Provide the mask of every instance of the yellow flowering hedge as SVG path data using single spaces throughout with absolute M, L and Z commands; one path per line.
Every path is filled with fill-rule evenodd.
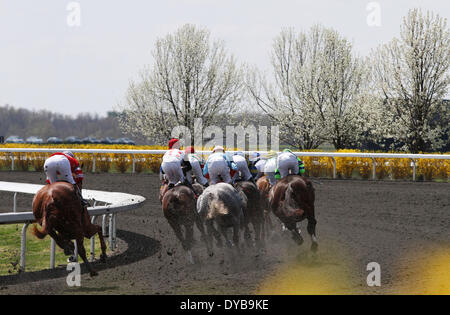
M 373 163 L 371 158 L 335 157 L 336 163 L 336 170 L 338 178 L 356 178 L 371 179 Z M 413 171 L 411 159 L 396 159 L 376 158 L 376 179 L 412 179 Z M 450 179 L 450 160 L 424 159 L 417 159 L 416 164 L 416 178 L 422 178 L 427 181 L 436 179 L 445 180 Z M 131 154 L 95 154 L 95 172 L 119 172 L 123 173 L 131 171 L 133 158 Z M 121 149 L 144 150 L 160 150 L 167 148 L 164 146 L 143 146 L 90 144 L 72 145 L 49 145 L 13 144 L 2 144 L 0 148 L 33 148 L 92 149 Z M 307 175 L 313 177 L 333 177 L 333 163 L 330 157 L 305 157 L 301 157 L 304 162 Z M 43 164 L 51 153 L 14 153 L 15 170 L 28 170 L 43 171 Z M 157 154 L 135 154 L 135 172 L 159 172 L 162 156 Z M 84 172 L 93 172 L 94 154 L 78 153 L 77 157 Z M 0 153 L 0 169 L 9 170 L 11 166 L 11 158 L 9 153 Z M 359 150 L 340 150 L 336 152 L 353 153 L 359 153 Z

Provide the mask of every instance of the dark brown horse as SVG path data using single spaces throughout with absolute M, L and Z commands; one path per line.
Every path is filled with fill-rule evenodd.
M 301 231 L 297 228 L 297 222 L 300 222 L 307 218 L 308 221 L 307 229 L 312 239 L 311 251 L 317 251 L 318 247 L 316 236 L 316 224 L 314 204 L 315 198 L 315 193 L 311 182 L 306 178 L 296 175 L 288 175 L 288 176 L 278 181 L 271 190 L 269 196 L 269 202 L 271 210 L 292 233 L 293 238 L 300 246 L 303 242 L 303 239 L 301 235 Z
M 190 263 L 194 263 L 191 250 L 194 243 L 194 223 L 200 231 L 202 240 L 206 243 L 205 229 L 196 209 L 196 205 L 197 201 L 192 190 L 188 187 L 183 185 L 176 186 L 168 191 L 168 185 L 163 182 L 163 184 L 160 189 L 160 200 L 162 204 L 163 213 L 165 217 L 181 243 L 183 248 L 187 253 L 188 259 Z M 198 184 L 192 184 L 197 194 L 201 194 L 202 190 L 202 186 Z M 211 253 L 207 242 L 208 253 Z M 185 233 L 182 232 L 182 227 L 184 227 Z
M 97 272 L 93 268 L 87 259 L 83 239 L 90 238 L 97 234 L 100 240 L 102 253 L 100 258 L 103 263 L 106 259 L 106 246 L 103 237 L 101 227 L 91 223 L 88 212 L 82 206 L 80 200 L 77 196 L 72 184 L 65 182 L 55 182 L 40 189 L 34 197 L 32 205 L 33 209 L 33 213 L 38 223 L 42 226 L 42 231 L 35 225 L 33 231 L 34 235 L 42 240 L 48 234 L 55 240 L 56 244 L 64 250 L 65 255 L 74 255 L 74 245 L 72 240 L 76 241 L 79 254 L 88 268 L 91 276 L 96 276 Z
M 249 181 L 237 181 L 234 186 L 237 190 L 243 192 L 247 198 L 247 203 L 245 208 L 243 208 L 243 221 L 241 225 L 244 229 L 244 238 L 250 246 L 251 244 L 251 236 L 249 226 L 250 222 L 253 227 L 255 233 L 254 238 L 255 242 L 258 247 L 264 245 L 265 233 L 264 210 L 262 206 L 261 194 L 255 184 Z

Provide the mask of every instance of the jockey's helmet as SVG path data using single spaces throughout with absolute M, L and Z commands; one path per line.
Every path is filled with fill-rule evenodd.
M 75 158 L 74 154 L 70 151 L 66 151 L 62 152 L 62 153 L 69 156 L 73 158 Z
M 266 158 L 268 159 L 273 158 L 277 156 L 277 153 L 275 151 L 271 150 L 267 153 Z
M 224 154 L 225 151 L 223 147 L 221 146 L 216 146 L 215 148 L 214 146 L 213 153 L 214 153 L 218 151 L 222 151 Z
M 170 149 L 174 148 L 175 149 L 179 149 L 181 147 L 181 143 L 180 143 L 179 139 L 173 138 L 171 140 L 170 138 L 169 145 L 168 144 L 169 148 Z
M 260 156 L 261 155 L 257 152 L 252 152 L 250 155 L 249 160 L 253 162 L 257 160 Z
M 290 149 L 284 149 L 283 152 L 286 152 L 293 153 Z

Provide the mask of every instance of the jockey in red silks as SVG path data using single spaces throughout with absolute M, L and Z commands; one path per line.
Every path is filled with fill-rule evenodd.
M 75 158 L 73 153 L 70 151 L 65 151 L 63 152 L 58 152 L 53 154 L 45 161 L 44 166 L 44 170 L 46 174 L 47 178 L 47 183 L 51 184 L 58 181 L 65 181 L 71 183 L 74 187 L 74 189 L 81 201 L 83 207 L 87 207 L 88 203 L 82 198 L 80 187 L 84 178 L 84 176 L 79 163 Z
M 179 139 L 173 138 L 169 142 L 169 150 L 164 154 L 162 163 L 160 169 L 160 177 L 167 179 L 168 183 L 168 188 L 171 189 L 177 184 L 180 183 L 189 187 L 193 191 L 195 196 L 198 197 L 192 185 L 189 181 L 186 176 L 187 172 L 191 171 L 192 167 L 185 153 L 185 151 L 181 150 L 181 143 Z

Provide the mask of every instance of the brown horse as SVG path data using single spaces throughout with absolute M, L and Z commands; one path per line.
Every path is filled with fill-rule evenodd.
M 264 224 L 265 232 L 264 230 L 265 235 L 269 235 L 269 231 L 273 231 L 273 225 L 270 216 L 269 196 L 270 188 L 271 188 L 269 182 L 265 176 L 261 176 L 256 182 L 256 185 L 260 193 L 261 201 L 261 205 L 263 209 L 264 213 L 264 220 L 265 220 Z
M 245 208 L 243 208 L 243 221 L 241 225 L 244 229 L 244 238 L 249 245 L 251 242 L 251 237 L 250 233 L 249 224 L 251 223 L 253 227 L 255 235 L 255 242 L 258 247 L 264 245 L 265 234 L 264 221 L 264 210 L 261 203 L 262 203 L 260 191 L 258 189 L 255 184 L 249 181 L 238 181 L 234 185 L 237 190 L 243 192 L 247 198 L 247 204 Z
M 194 222 L 200 232 L 202 240 L 206 243 L 205 229 L 196 209 L 196 203 L 197 201 L 192 190 L 188 187 L 183 185 L 176 186 L 168 191 L 168 185 L 163 182 L 163 184 L 160 189 L 160 200 L 162 204 L 163 213 L 165 217 L 181 243 L 183 248 L 187 253 L 188 259 L 190 263 L 194 263 L 191 250 L 194 243 Z M 198 184 L 192 184 L 197 194 L 201 194 L 202 190 L 202 186 Z M 207 242 L 208 253 L 212 253 Z M 184 226 L 185 234 L 182 233 L 182 226 Z
M 73 186 L 67 182 L 55 182 L 40 189 L 34 197 L 32 205 L 33 209 L 33 213 L 38 223 L 42 226 L 42 231 L 35 225 L 33 231 L 35 236 L 42 239 L 48 234 L 55 240 L 56 244 L 64 250 L 65 255 L 74 255 L 74 243 L 70 240 L 75 240 L 78 248 L 78 252 L 89 270 L 91 276 L 96 276 L 97 272 L 93 268 L 87 259 L 86 252 L 83 242 L 84 237 L 90 238 L 97 234 L 100 240 L 102 253 L 100 258 L 103 263 L 106 259 L 106 247 L 100 226 L 92 224 L 88 212 L 82 207 L 80 199 L 77 196 Z
M 318 245 L 316 237 L 316 224 L 314 204 L 315 198 L 315 193 L 311 182 L 305 178 L 297 175 L 288 175 L 288 176 L 278 181 L 271 190 L 269 196 L 269 203 L 272 211 L 291 232 L 294 240 L 300 245 L 303 243 L 303 239 L 301 235 L 301 231 L 297 228 L 297 223 L 306 219 L 308 220 L 307 230 L 311 237 L 312 241 L 311 250 L 315 252 L 318 248 Z

